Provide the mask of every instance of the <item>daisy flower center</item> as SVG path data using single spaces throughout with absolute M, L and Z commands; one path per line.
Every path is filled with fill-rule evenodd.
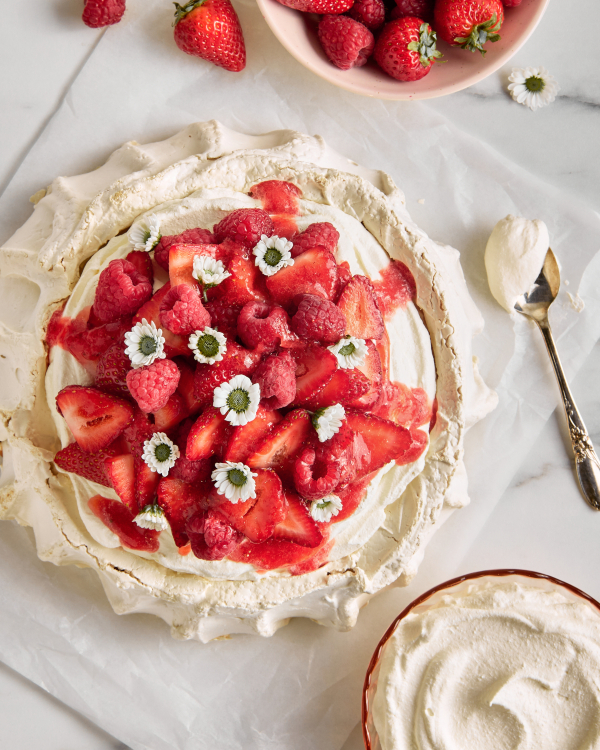
M 542 78 L 535 76 L 531 76 L 525 80 L 525 85 L 529 92 L 541 92 L 545 87 L 545 82 Z
M 205 334 L 199 338 L 197 344 L 197 348 L 201 354 L 207 357 L 215 357 L 219 352 L 219 343 L 215 337 L 215 336 L 209 334 Z
M 343 346 L 339 349 L 339 353 L 343 356 L 350 356 L 356 351 L 356 347 L 353 342 L 349 342 Z
M 235 468 L 228 471 L 228 481 L 232 484 L 237 487 L 241 487 L 245 485 L 247 481 L 247 477 L 245 473 L 239 469 Z
M 241 388 L 236 388 L 230 392 L 227 398 L 227 406 L 234 411 L 239 413 L 247 410 L 250 405 L 250 398 L 248 392 Z
M 276 266 L 282 259 L 283 255 L 280 251 L 275 248 L 269 248 L 265 253 L 263 259 L 266 264 L 270 266 Z
M 154 452 L 155 458 L 161 463 L 168 460 L 171 456 L 171 448 L 166 444 L 162 443 L 157 445 Z
M 155 339 L 149 336 L 144 336 L 140 339 L 139 346 L 139 350 L 144 356 L 148 356 L 156 352 L 157 348 L 157 343 Z

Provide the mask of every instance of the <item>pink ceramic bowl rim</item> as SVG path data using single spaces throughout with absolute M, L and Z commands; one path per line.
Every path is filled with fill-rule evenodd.
M 432 588 L 421 595 L 407 606 L 395 619 L 384 634 L 377 646 L 370 661 L 364 682 L 362 698 L 362 729 L 364 743 L 366 750 L 372 750 L 372 743 L 368 726 L 369 704 L 369 692 L 374 671 L 377 666 L 383 649 L 399 623 L 403 619 L 414 609 L 442 590 L 454 587 L 464 582 L 485 577 L 496 577 L 519 576 L 529 578 L 545 580 L 555 585 L 566 589 L 581 598 L 587 601 L 600 612 L 600 602 L 576 587 L 552 576 L 534 571 L 515 569 L 494 569 L 471 573 L 451 579 Z
M 304 66 L 320 77 L 343 89 L 366 96 L 390 100 L 414 100 L 435 98 L 457 92 L 474 84 L 488 76 L 500 68 L 514 55 L 533 33 L 551 0 L 523 0 L 522 5 L 510 10 L 512 14 L 525 9 L 527 13 L 527 20 L 521 24 L 517 16 L 510 18 L 510 24 L 520 27 L 515 37 L 499 52 L 493 52 L 493 44 L 485 57 L 476 56 L 482 61 L 479 66 L 471 59 L 454 57 L 457 53 L 462 56 L 475 54 L 444 45 L 443 51 L 446 59 L 450 58 L 448 65 L 453 65 L 457 76 L 448 76 L 449 80 L 436 82 L 432 77 L 436 69 L 423 79 L 412 83 L 395 81 L 387 76 L 382 71 L 376 72 L 368 66 L 343 72 L 328 61 L 323 52 L 307 39 L 306 22 L 301 19 L 305 14 L 282 5 L 276 0 L 256 0 L 259 8 L 268 25 L 283 47 Z M 494 44 L 503 45 L 502 40 Z M 507 14 L 504 27 L 509 19 Z

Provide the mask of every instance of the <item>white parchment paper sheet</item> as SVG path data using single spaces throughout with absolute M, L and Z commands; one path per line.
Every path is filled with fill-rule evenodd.
M 124 21 L 106 32 L 66 95 L 64 102 L 28 155 L 0 201 L 0 227 L 4 240 L 29 216 L 28 196 L 60 174 L 77 174 L 94 168 L 125 140 L 150 141 L 165 137 L 192 121 L 217 118 L 230 127 L 253 134 L 286 127 L 322 136 L 337 150 L 365 166 L 387 170 L 405 192 L 410 214 L 432 237 L 459 248 L 470 291 L 486 319 L 486 331 L 475 341 L 482 374 L 501 396 L 498 410 L 471 431 L 466 442 L 472 506 L 451 519 L 452 536 L 434 537 L 427 550 L 425 582 L 430 585 L 451 577 L 557 404 L 558 394 L 540 336 L 525 319 L 512 319 L 490 298 L 482 259 L 486 240 L 495 222 L 510 212 L 546 221 L 567 282 L 554 306 L 552 319 L 568 377 L 573 377 L 600 336 L 600 221 L 592 211 L 577 205 L 451 126 L 425 105 L 381 102 L 354 96 L 319 80 L 294 61 L 273 38 L 252 0 L 236 1 L 248 47 L 248 69 L 234 75 L 179 53 L 171 38 L 172 7 L 161 0 L 129 0 Z M 29 532 L 11 523 L 0 524 L 0 658 L 136 750 L 323 748 L 359 750 L 360 697 L 364 672 L 379 637 L 422 580 L 403 593 L 384 591 L 364 610 L 354 631 L 342 634 L 298 620 L 269 640 L 244 636 L 209 644 L 173 642 L 164 623 L 144 614 L 119 619 L 109 607 L 96 576 L 89 570 L 62 569 L 38 562 Z M 577 312 L 566 291 L 583 299 L 583 311 Z

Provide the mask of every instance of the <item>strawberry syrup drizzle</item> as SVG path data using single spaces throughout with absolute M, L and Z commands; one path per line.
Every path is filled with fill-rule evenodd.
M 77 360 L 80 364 L 85 365 L 89 362 L 83 354 L 81 348 L 72 344 L 77 342 L 76 336 L 82 334 L 86 331 L 91 308 L 88 306 L 80 311 L 75 318 L 70 318 L 62 315 L 64 307 L 57 310 L 52 315 L 47 328 L 46 337 L 46 342 L 50 350 L 53 346 L 58 346 L 66 351 L 70 352 Z
M 392 260 L 389 264 L 380 274 L 381 278 L 373 283 L 379 307 L 385 320 L 389 319 L 398 308 L 405 309 L 409 302 L 414 300 L 416 296 L 416 283 L 412 274 L 405 264 Z
M 274 225 L 274 235 L 290 239 L 296 235 L 298 231 L 296 217 L 299 213 L 299 199 L 302 194 L 299 188 L 291 183 L 278 180 L 270 180 L 254 185 L 250 190 L 250 195 L 254 198 L 261 201 L 263 210 L 270 214 Z

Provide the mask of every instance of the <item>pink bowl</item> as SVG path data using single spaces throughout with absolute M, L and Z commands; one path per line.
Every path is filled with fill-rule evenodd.
M 301 63 L 310 70 L 331 83 L 344 89 L 360 94 L 383 99 L 398 100 L 427 99 L 447 95 L 465 88 L 483 79 L 504 65 L 526 41 L 535 29 L 547 7 L 549 0 L 524 0 L 519 7 L 506 9 L 500 41 L 488 44 L 486 56 L 451 47 L 442 41 L 438 41 L 438 47 L 444 56 L 445 64 L 436 64 L 428 75 L 416 82 L 399 82 L 388 76 L 372 60 L 364 67 L 343 71 L 335 67 L 324 54 L 317 39 L 315 16 L 297 11 L 282 5 L 276 0 L 256 0 L 268 25 L 284 47 Z
M 534 580 L 542 587 L 559 589 L 567 598 L 577 601 L 582 600 L 595 609 L 600 617 L 600 603 L 584 592 L 573 586 L 549 575 L 532 571 L 515 569 L 496 569 L 471 573 L 447 581 L 422 594 L 404 609 L 392 623 L 380 640 L 372 656 L 366 675 L 363 687 L 362 704 L 362 728 L 364 745 L 366 750 L 381 750 L 378 734 L 373 721 L 371 709 L 376 690 L 382 653 L 387 643 L 402 620 L 413 611 L 451 589 L 456 588 L 460 589 L 464 584 L 482 578 L 504 578 L 508 580 L 525 579 L 530 583 Z

